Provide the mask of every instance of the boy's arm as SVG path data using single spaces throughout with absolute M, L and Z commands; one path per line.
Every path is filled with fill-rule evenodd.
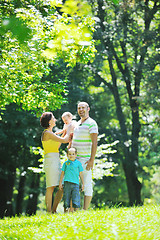
M 79 174 L 81 179 L 82 185 L 82 191 L 84 191 L 84 183 L 83 172 L 80 172 Z
M 60 177 L 59 185 L 59 189 L 62 190 L 63 189 L 62 182 L 64 175 L 64 171 L 62 171 Z

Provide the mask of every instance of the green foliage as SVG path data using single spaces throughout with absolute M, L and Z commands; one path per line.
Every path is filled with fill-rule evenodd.
M 159 83 L 158 79 L 159 59 L 158 53 L 159 45 L 159 5 L 158 1 L 121 1 L 116 5 L 108 1 L 95 1 L 93 8 L 96 18 L 94 37 L 97 51 L 94 63 L 90 64 L 89 70 L 88 80 L 85 79 L 85 83 L 88 82 L 87 90 L 89 89 L 96 106 L 102 105 L 103 112 L 101 109 L 99 113 L 100 124 L 103 124 L 100 118 L 104 118 L 103 126 L 106 126 L 111 142 L 117 139 L 121 142 L 118 145 L 119 159 L 116 161 L 121 160 L 124 169 L 127 182 L 129 197 L 138 190 L 137 183 L 141 186 L 143 176 L 145 178 L 150 176 L 143 172 L 142 168 L 159 162 L 159 148 L 157 144 L 159 144 L 158 136 L 159 120 L 159 112 L 157 111 L 159 103 Z M 134 173 L 134 167 L 131 175 L 129 172 L 132 164 L 137 167 Z M 136 199 L 139 194 L 135 194 Z M 98 111 L 96 107 L 96 116 Z M 135 191 L 131 188 L 135 187 Z M 129 167 L 127 170 L 127 164 Z
M 39 180 L 37 185 L 32 184 L 32 182 L 37 180 L 39 176 L 34 176 L 28 169 L 29 166 L 33 166 L 38 167 L 40 163 L 38 162 L 39 156 L 35 156 L 30 150 L 30 146 L 40 146 L 40 140 L 41 128 L 39 124 L 39 119 L 36 118 L 36 116 L 28 112 L 22 111 L 18 111 L 18 107 L 14 104 L 9 104 L 11 105 L 6 106 L 6 110 L 0 111 L 1 120 L 0 121 L 0 151 L 1 155 L 0 162 L 0 181 L 1 185 L 0 192 L 1 197 L 0 200 L 0 217 L 3 217 L 5 213 L 7 216 L 22 213 L 22 211 L 25 211 L 27 201 L 24 200 L 24 197 L 29 195 L 31 191 L 36 193 L 40 190 L 38 188 Z M 26 184 L 26 182 L 29 177 L 29 180 Z M 10 202 L 10 204 L 7 203 Z
M 2 20 L 2 24 L 0 29 L 0 33 L 3 34 L 7 32 L 8 31 L 10 31 L 14 37 L 15 36 L 18 39 L 21 44 L 25 43 L 23 42 L 31 38 L 30 33 L 31 35 L 31 29 L 28 28 L 23 21 L 17 18 L 16 19 L 13 15 L 13 17 L 7 18 Z
M 65 4 L 60 4 L 61 11 L 58 12 L 59 6 L 49 1 L 39 1 L 39 3 L 32 1 L 30 5 L 28 2 L 18 4 L 16 1 L 9 0 L 1 3 L 0 13 L 1 29 L 0 27 L 1 39 L 0 51 L 1 56 L 0 77 L 1 82 L 0 91 L 0 108 L 13 101 L 26 110 L 33 110 L 37 112 L 37 114 L 43 110 L 54 110 L 60 107 L 65 101 L 65 86 L 67 78 L 66 71 L 64 74 L 63 78 L 50 81 L 41 81 L 43 76 L 50 73 L 49 63 L 59 64 L 58 60 L 62 58 L 64 62 L 68 62 L 68 65 L 73 66 L 78 62 L 82 63 L 86 63 L 94 57 L 95 48 L 92 39 L 92 34 L 94 22 L 90 12 L 89 7 L 86 2 L 77 1 L 75 6 L 74 1 L 66 1 Z M 72 11 L 74 7 L 76 11 Z M 86 11 L 87 5 L 88 7 L 87 12 Z
M 160 167 L 157 168 L 157 166 L 154 170 L 154 172 L 153 176 L 151 180 L 151 192 L 153 197 L 152 201 L 156 203 L 156 204 L 160 204 Z
M 110 160 L 109 162 L 108 157 L 109 154 L 110 156 L 115 153 L 116 153 L 116 150 L 113 150 L 112 147 L 116 145 L 119 141 L 116 141 L 110 144 L 98 144 L 96 156 L 95 160 L 95 164 L 93 170 L 93 179 L 101 179 L 105 176 L 114 176 L 113 171 L 118 164 L 117 164 Z M 102 138 L 105 138 L 104 141 L 106 141 L 105 135 L 105 134 L 98 136 L 99 141 L 101 140 L 102 142 Z
M 73 239 L 90 239 L 94 240 L 99 239 L 99 240 L 104 239 L 119 239 L 128 240 L 145 239 L 149 240 L 155 239 L 159 239 L 160 231 L 159 227 L 160 223 L 160 206 L 150 206 L 152 207 L 124 208 L 114 208 L 106 210 L 102 210 L 80 211 L 73 214 L 44 215 L 40 215 L 29 217 L 12 218 L 8 219 L 0 220 L 0 236 L 1 240 L 10 239 L 34 239 Z
M 41 156 L 40 160 L 39 158 L 38 161 L 38 162 L 42 164 L 39 164 L 39 167 L 31 166 L 33 167 L 28 167 L 28 169 L 35 173 L 40 173 L 44 172 L 43 169 L 44 152 L 42 148 L 40 147 L 30 147 L 30 152 L 34 154 L 34 155 L 38 155 L 38 157 Z
M 30 146 L 35 144 L 35 146 L 40 144 L 40 136 L 39 129 L 40 131 L 39 120 L 35 116 L 30 114 L 24 111 L 18 112 L 18 108 L 15 104 L 11 104 L 7 106 L 5 111 L 0 111 L 1 118 L 0 123 L 0 141 L 4 143 L 0 147 L 1 157 L 2 155 L 0 169 L 1 177 L 3 176 L 7 179 L 9 175 L 12 175 L 12 169 L 20 168 L 22 172 L 27 169 L 28 164 L 33 164 L 33 162 L 37 164 L 35 157 L 30 151 Z
M 48 49 L 44 51 L 43 55 L 53 60 L 59 58 L 65 59 L 64 61 L 68 62 L 68 66 L 75 66 L 76 63 L 86 63 L 94 58 L 94 51 L 95 53 L 94 43 L 92 39 L 92 33 L 94 30 L 94 22 L 93 18 L 91 14 L 91 9 L 87 2 L 87 1 L 72 0 L 68 0 L 63 4 L 57 1 L 51 1 L 51 5 L 54 7 L 59 7 L 61 12 L 63 12 L 62 16 L 59 15 L 54 17 L 54 22 L 52 30 L 52 34 L 48 43 Z

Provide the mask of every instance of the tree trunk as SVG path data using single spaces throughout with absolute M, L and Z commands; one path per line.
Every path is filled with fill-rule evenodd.
M 18 215 L 22 214 L 23 208 L 23 204 L 24 190 L 26 178 L 25 174 L 24 176 L 20 176 L 19 186 L 18 188 L 18 192 L 16 204 L 16 214 Z
M 15 169 L 10 172 L 10 175 L 8 175 L 8 179 L 0 179 L 0 218 L 3 218 L 5 216 L 13 216 L 12 200 L 13 194 L 13 190 L 15 177 L 15 173 L 16 173 Z
M 29 196 L 29 197 L 26 213 L 30 215 L 36 214 L 37 208 L 38 199 L 39 193 L 39 188 L 40 174 L 37 174 L 33 173 L 33 177 L 30 189 L 31 189 Z
M 138 140 L 140 128 L 140 123 L 137 127 L 137 123 L 139 123 L 138 105 L 136 105 L 136 112 L 135 109 L 131 109 L 134 114 L 133 116 L 134 116 L 132 124 L 133 128 L 132 135 L 132 147 L 131 151 L 128 145 L 127 147 L 128 141 L 129 139 L 125 122 L 125 117 L 123 113 L 122 108 L 121 102 L 118 90 L 117 81 L 116 75 L 114 70 L 112 60 L 112 56 L 110 55 L 109 54 L 108 59 L 112 79 L 113 85 L 112 83 L 114 99 L 115 99 L 117 117 L 119 121 L 122 137 L 121 141 L 122 143 L 124 155 L 125 156 L 122 162 L 125 174 L 128 192 L 130 206 L 142 204 L 141 199 L 141 184 L 138 180 L 136 170 L 136 164 L 138 161 Z
M 7 204 L 5 216 L 9 216 L 10 217 L 14 215 L 13 210 L 12 199 L 13 195 L 13 191 L 15 179 L 16 173 L 16 169 L 12 169 L 12 170 L 9 176 L 8 177 L 6 193 L 7 194 L 6 199 L 7 197 Z
M 142 205 L 141 196 L 141 191 L 142 185 L 139 181 L 137 177 L 136 171 L 136 167 L 134 163 L 133 157 L 131 156 L 126 158 L 125 157 L 125 161 L 123 161 L 123 167 L 125 174 L 127 186 L 129 199 L 129 205 L 131 206 L 136 205 Z
M 6 194 L 6 190 L 7 180 L 5 179 L 0 179 L 0 218 L 3 218 L 5 216 L 6 206 L 7 201 Z

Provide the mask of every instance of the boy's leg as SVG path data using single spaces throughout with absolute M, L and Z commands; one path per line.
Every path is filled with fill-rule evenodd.
M 69 212 L 73 212 L 74 210 L 73 206 L 72 205 L 72 198 L 70 202 L 70 207 Z
M 74 211 L 78 210 L 80 207 L 80 200 L 79 185 L 77 184 L 72 184 L 72 204 Z
M 64 208 L 64 213 L 68 213 L 69 212 L 69 208 Z
M 64 182 L 64 196 L 63 194 L 64 200 L 64 212 L 67 212 L 67 209 L 71 208 L 70 207 L 71 193 L 71 185 L 69 184 L 72 184 L 68 182 Z

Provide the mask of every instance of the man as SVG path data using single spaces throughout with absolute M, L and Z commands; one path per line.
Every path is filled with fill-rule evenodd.
M 92 197 L 93 193 L 92 178 L 92 170 L 96 153 L 97 148 L 97 144 L 98 128 L 97 124 L 93 119 L 89 117 L 89 111 L 90 109 L 88 103 L 84 102 L 79 102 L 77 110 L 79 115 L 81 119 L 78 122 L 74 130 L 72 144 L 72 146 L 76 148 L 77 150 L 77 160 L 79 160 L 82 164 L 84 170 L 83 174 L 84 180 L 84 205 L 82 209 L 87 210 L 90 204 Z

